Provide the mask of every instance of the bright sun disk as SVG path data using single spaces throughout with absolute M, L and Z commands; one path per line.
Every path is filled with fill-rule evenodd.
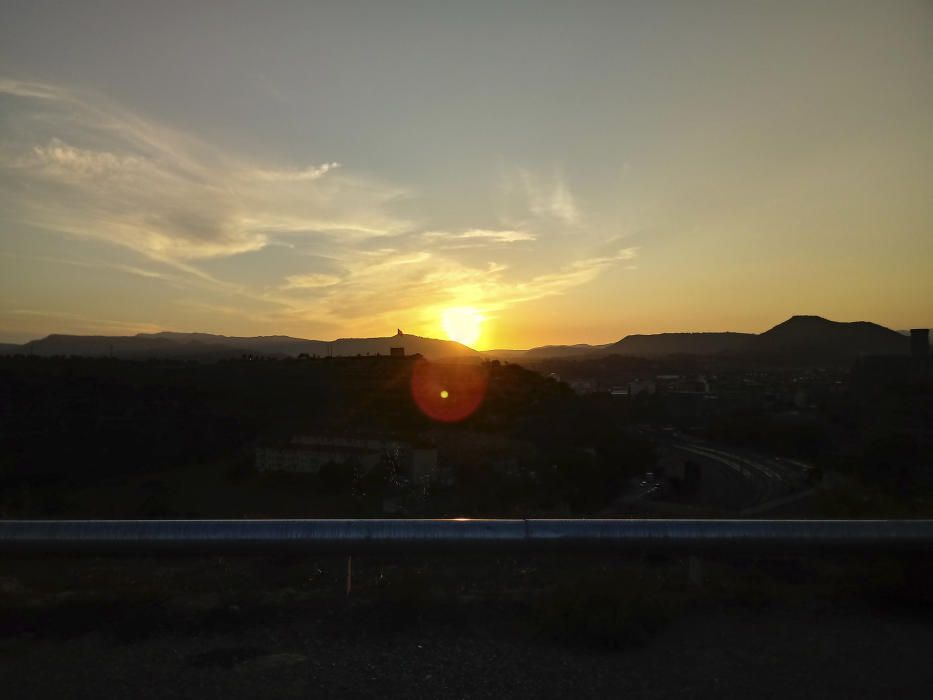
M 478 341 L 481 333 L 481 328 L 484 318 L 474 307 L 451 307 L 442 312 L 441 325 L 449 339 L 471 347 Z

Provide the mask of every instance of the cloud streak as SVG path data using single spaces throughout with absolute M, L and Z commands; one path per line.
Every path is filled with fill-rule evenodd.
M 101 334 L 106 335 L 117 334 L 124 335 L 129 334 L 159 332 L 160 327 L 152 324 L 103 319 L 80 314 L 39 309 L 19 308 L 5 311 L 8 315 L 28 318 L 33 321 L 45 322 L 51 321 L 56 323 L 60 332 L 75 334 Z
M 519 174 L 527 199 L 529 211 L 536 216 L 572 225 L 579 222 L 580 214 L 576 201 L 562 175 L 557 171 L 549 177 L 543 176 L 526 169 L 520 169 Z
M 258 178 L 271 181 L 306 181 L 317 180 L 333 170 L 340 167 L 340 163 L 332 162 L 316 166 L 310 166 L 304 169 L 291 171 L 283 170 L 256 170 L 255 173 Z
M 283 289 L 287 290 L 296 289 L 319 289 L 333 286 L 340 283 L 341 277 L 334 275 L 312 273 L 304 275 L 291 275 L 286 277 Z
M 441 310 L 451 305 L 469 305 L 487 313 L 501 312 L 515 305 L 565 293 L 574 288 L 592 281 L 607 268 L 637 258 L 637 248 L 622 248 L 615 253 L 573 261 L 554 271 L 523 278 L 514 274 L 509 266 L 497 263 L 475 266 L 467 265 L 429 252 L 413 253 L 388 250 L 368 258 L 363 256 L 349 263 L 345 274 L 338 283 L 325 276 L 312 275 L 290 279 L 287 288 L 313 290 L 314 296 L 293 301 L 284 316 L 325 320 L 335 323 L 366 320 L 377 314 L 389 312 L 401 315 L 422 315 L 429 319 L 436 318 Z
M 0 94 L 20 124 L 17 141 L 7 138 L 0 154 L 5 205 L 14 209 L 25 222 L 76 236 L 99 239 L 125 246 L 159 261 L 186 261 L 258 251 L 268 244 L 272 236 L 321 231 L 354 231 L 376 236 L 404 228 L 405 223 L 386 213 L 384 206 L 401 192 L 357 177 L 335 175 L 340 164 L 332 162 L 297 169 L 261 167 L 241 161 L 188 136 L 159 126 L 106 102 L 52 86 L 0 81 Z
M 537 239 L 536 235 L 529 232 L 509 229 L 503 230 L 479 229 L 471 229 L 460 232 L 434 231 L 424 232 L 425 239 L 433 243 L 452 243 L 459 246 L 484 245 L 499 243 L 509 244 L 518 242 L 533 241 Z

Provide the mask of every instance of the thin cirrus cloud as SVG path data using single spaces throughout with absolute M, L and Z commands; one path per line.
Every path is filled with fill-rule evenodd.
M 580 216 L 576 201 L 563 177 L 558 171 L 549 176 L 543 176 L 526 169 L 519 169 L 519 177 L 528 201 L 528 208 L 535 216 L 552 219 L 565 224 L 575 224 L 579 222 Z
M 492 243 L 512 243 L 536 240 L 537 236 L 531 232 L 508 229 L 504 230 L 478 229 L 471 229 L 459 232 L 437 231 L 426 231 L 424 236 L 428 241 L 441 243 L 448 242 L 463 246 L 476 245 L 484 245 Z
M 34 146 L 31 154 L 20 160 L 17 165 L 25 169 L 34 168 L 38 170 L 44 170 L 46 174 L 63 178 L 71 176 L 102 177 L 118 177 L 139 172 L 146 165 L 141 158 L 134 156 L 120 156 L 104 151 L 92 151 L 69 146 L 54 136 L 47 144 Z
M 97 318 L 86 315 L 66 312 L 24 308 L 26 309 L 13 309 L 6 312 L 12 316 L 28 319 L 34 325 L 50 323 L 55 323 L 60 332 L 73 333 L 120 334 L 152 333 L 162 329 L 154 324 Z
M 17 128 L 7 129 L 0 144 L 0 202 L 7 222 L 28 224 L 79 239 L 93 239 L 131 250 L 149 260 L 168 266 L 172 274 L 127 267 L 122 270 L 188 290 L 190 308 L 226 309 L 225 316 L 240 316 L 247 329 L 257 318 L 291 331 L 317 323 L 356 332 L 370 332 L 395 319 L 421 319 L 426 324 L 447 304 L 471 304 L 493 314 L 520 303 L 566 292 L 596 278 L 604 269 L 636 257 L 634 247 L 609 255 L 561 255 L 562 264 L 545 270 L 508 258 L 519 250 L 526 260 L 540 243 L 552 247 L 554 225 L 583 231 L 582 214 L 563 176 L 517 170 L 518 194 L 525 199 L 523 224 L 503 212 L 500 226 L 432 227 L 429 222 L 398 216 L 396 205 L 412 194 L 408 188 L 354 174 L 336 160 L 297 168 L 251 163 L 186 133 L 170 129 L 101 98 L 52 85 L 0 80 L 0 102 Z M 296 250 L 288 265 L 283 265 L 277 285 L 248 284 L 229 271 L 219 274 L 210 262 L 243 255 L 244 264 L 261 264 L 248 256 L 277 243 Z M 100 260 L 101 269 L 117 266 Z M 229 304 L 231 296 L 244 304 Z
M 291 275 L 286 277 L 283 289 L 289 290 L 294 289 L 318 289 L 333 286 L 340 283 L 341 277 L 333 275 L 313 273 L 302 275 Z
M 391 250 L 380 251 L 375 260 L 362 259 L 352 265 L 339 284 L 315 286 L 313 297 L 293 302 L 289 313 L 304 317 L 333 321 L 352 319 L 363 321 L 372 316 L 373 310 L 389 311 L 406 316 L 420 316 L 428 324 L 447 306 L 456 304 L 471 305 L 483 312 L 492 314 L 502 312 L 515 305 L 565 293 L 574 288 L 592 281 L 602 272 L 612 266 L 636 259 L 637 248 L 623 248 L 611 254 L 577 260 L 552 271 L 526 277 L 515 276 L 508 265 L 488 262 L 485 266 L 469 266 L 426 252 L 414 254 Z M 391 298 L 391 307 L 385 307 L 384 299 Z M 302 281 L 295 279 L 296 288 Z
M 171 275 L 161 272 L 130 265 L 106 262 L 45 256 L 23 255 L 0 250 L 0 257 L 17 260 L 28 265 L 33 262 L 41 262 L 85 268 L 119 272 L 146 278 L 170 281 L 174 278 Z
M 77 236 L 107 240 L 161 261 L 195 260 L 251 252 L 267 246 L 272 235 L 319 231 L 360 231 L 371 235 L 392 232 L 406 225 L 385 212 L 386 205 L 402 191 L 359 178 L 332 176 L 339 164 L 327 163 L 296 170 L 256 167 L 238 160 L 198 140 L 160 126 L 106 102 L 53 86 L 20 83 L 0 80 L 0 95 L 19 124 L 14 140 L 7 137 L 0 162 L 5 187 L 0 194 L 24 222 Z M 23 185 L 28 185 L 28 196 L 22 197 Z
M 340 163 L 332 162 L 316 166 L 309 166 L 303 169 L 291 171 L 285 170 L 258 170 L 254 171 L 257 177 L 261 179 L 275 181 L 301 181 L 316 180 L 322 177 L 332 170 L 340 167 Z

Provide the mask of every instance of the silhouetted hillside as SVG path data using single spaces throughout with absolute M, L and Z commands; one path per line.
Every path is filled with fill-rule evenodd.
M 712 332 L 710 333 L 666 333 L 650 335 L 630 335 L 615 343 L 606 347 L 602 352 L 647 357 L 663 355 L 687 354 L 692 355 L 705 355 L 729 352 L 741 352 L 755 336 L 751 334 L 728 332 Z
M 226 458 L 261 441 L 276 443 L 297 434 L 389 435 L 414 440 L 426 430 L 471 430 L 523 440 L 540 447 L 550 446 L 548 466 L 559 451 L 602 444 L 594 436 L 601 417 L 587 413 L 585 403 L 565 386 L 519 366 L 485 362 L 477 371 L 488 380 L 477 410 L 452 428 L 428 417 L 412 395 L 413 371 L 421 360 L 414 358 L 380 357 L 252 361 L 237 359 L 200 365 L 167 360 L 140 362 L 103 358 L 4 357 L 0 362 L 0 413 L 4 418 L 0 439 L 0 492 L 9 481 L 66 477 L 76 481 L 112 474 L 136 473 Z M 456 376 L 460 363 L 433 363 L 440 376 Z M 601 435 L 614 441 L 617 431 L 605 425 Z M 477 483 L 488 490 L 488 480 Z
M 521 360 L 530 350 L 498 349 L 493 349 L 480 352 L 486 358 L 509 362 Z
M 756 337 L 749 347 L 750 352 L 766 355 L 830 358 L 846 360 L 861 354 L 906 354 L 909 350 L 909 339 L 895 331 L 870 322 L 854 322 L 848 323 L 831 321 L 818 316 L 795 316 Z
M 816 316 L 795 316 L 759 335 L 731 332 L 643 334 L 626 336 L 615 343 L 604 345 L 548 345 L 525 350 L 491 350 L 480 353 L 459 343 L 400 333 L 393 336 L 370 338 L 343 338 L 332 341 L 313 340 L 283 336 L 232 337 L 202 333 L 164 332 L 131 336 L 91 336 L 53 335 L 21 345 L 0 344 L 0 354 L 22 353 L 43 356 L 111 356 L 129 359 L 163 358 L 214 360 L 250 354 L 272 357 L 293 357 L 303 354 L 322 357 L 389 354 L 392 347 L 403 347 L 407 355 L 420 354 L 429 359 L 484 357 L 514 362 L 554 359 L 585 359 L 615 354 L 647 358 L 680 355 L 706 356 L 727 354 L 764 356 L 806 360 L 848 361 L 861 354 L 903 354 L 909 352 L 909 338 L 903 334 L 869 322 L 839 323 Z
M 505 361 L 534 361 L 556 359 L 577 359 L 594 358 L 613 354 L 640 357 L 654 357 L 676 355 L 705 355 L 729 352 L 739 352 L 746 348 L 752 334 L 726 332 L 724 333 L 668 333 L 648 335 L 630 335 L 614 343 L 602 345 L 577 344 L 573 345 L 552 345 L 537 347 L 527 350 L 487 350 L 484 355 Z
M 303 353 L 313 356 L 344 356 L 389 354 L 392 347 L 404 347 L 406 354 L 420 354 L 430 359 L 477 356 L 475 351 L 459 343 L 399 333 L 395 336 L 374 338 L 348 338 L 331 341 L 310 340 L 283 336 L 233 337 L 200 333 L 161 332 L 153 334 L 139 334 L 135 336 L 89 336 L 53 335 L 18 346 L 12 351 L 41 356 L 76 356 L 99 357 L 111 356 L 128 359 L 168 358 L 210 360 L 237 357 L 243 354 L 254 354 L 275 357 L 297 356 Z
M 599 345 L 578 344 L 574 345 L 551 345 L 539 347 L 526 351 L 525 355 L 525 359 L 552 358 L 579 357 L 595 353 L 606 348 L 606 345 Z
M 458 342 L 435 339 L 406 334 L 398 334 L 394 336 L 381 338 L 342 338 L 330 343 L 334 354 L 349 356 L 360 354 L 389 354 L 390 348 L 395 347 L 404 347 L 406 354 L 420 354 L 429 359 L 464 357 L 480 357 L 478 352 Z
M 474 356 L 477 352 L 457 342 L 422 337 L 399 332 L 395 336 L 368 338 L 343 338 L 332 341 L 312 340 L 283 336 L 231 337 L 197 333 L 193 334 L 163 332 L 149 335 L 141 334 L 137 337 L 165 338 L 182 342 L 189 341 L 223 344 L 256 354 L 271 355 L 296 356 L 303 353 L 314 356 L 346 356 L 383 354 L 388 355 L 392 347 L 404 347 L 406 354 L 420 354 L 430 359 Z
M 813 360 L 846 362 L 861 354 L 906 354 L 909 350 L 909 338 L 904 334 L 870 322 L 835 322 L 816 316 L 795 316 L 759 335 L 733 332 L 672 333 L 629 335 L 614 343 L 606 345 L 548 345 L 525 350 L 492 350 L 482 353 L 488 357 L 515 362 L 560 359 L 591 359 L 615 354 L 624 356 L 649 358 L 679 355 L 712 356 L 725 355 L 765 356 L 790 360 Z
M 185 342 L 153 336 L 83 336 L 54 334 L 39 340 L 31 341 L 22 345 L 19 351 L 24 354 L 39 356 L 52 356 L 117 357 L 127 359 L 169 358 L 178 359 L 214 359 L 239 356 L 244 352 L 232 346 L 219 343 L 208 343 L 194 340 Z
M 220 345 L 226 347 L 234 347 L 244 352 L 267 355 L 297 355 L 303 352 L 318 352 L 307 348 L 326 347 L 326 341 L 307 340 L 285 336 L 232 337 L 203 333 L 160 332 L 152 334 L 137 334 L 136 338 L 166 340 L 185 345 L 197 343 L 208 345 Z

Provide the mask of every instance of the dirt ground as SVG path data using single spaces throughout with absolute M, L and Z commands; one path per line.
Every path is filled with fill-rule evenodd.
M 897 561 L 841 562 L 786 560 L 704 562 L 702 587 L 688 586 L 682 560 L 606 561 L 569 557 L 402 560 L 354 559 L 353 591 L 346 597 L 346 559 L 221 558 L 183 559 L 5 560 L 0 567 L 0 686 L 3 698 L 251 698 L 255 697 L 542 698 L 630 696 L 652 698 L 792 697 L 851 698 L 929 697 L 933 681 L 933 605 L 906 580 Z

